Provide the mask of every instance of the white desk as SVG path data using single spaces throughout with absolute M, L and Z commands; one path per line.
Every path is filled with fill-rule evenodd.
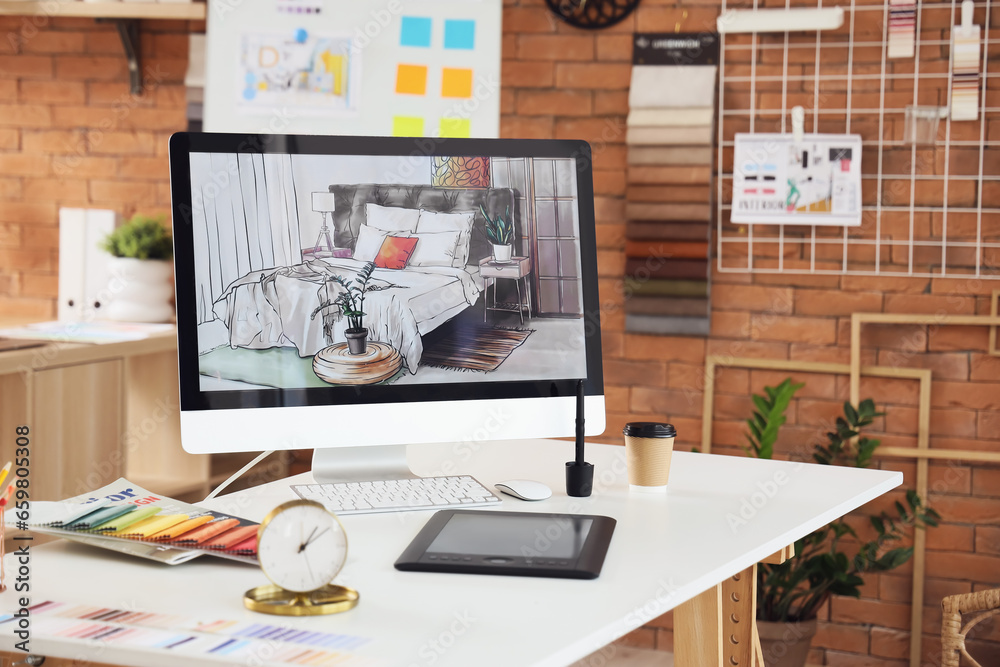
M 395 571 L 393 562 L 428 519 L 428 511 L 342 517 L 349 539 L 349 557 L 338 581 L 360 590 L 360 606 L 342 615 L 296 619 L 257 615 L 242 608 L 243 591 L 267 581 L 257 569 L 208 557 L 171 568 L 63 542 L 32 550 L 32 598 L 165 612 L 198 613 L 208 617 L 281 623 L 375 638 L 361 653 L 403 666 L 567 665 L 756 563 L 815 529 L 901 484 L 901 473 L 767 461 L 679 452 L 675 454 L 668 495 L 629 492 L 622 447 L 589 445 L 587 458 L 596 465 L 595 493 L 591 498 L 566 497 L 562 470 L 574 447 L 567 441 L 528 441 L 509 443 L 410 447 L 411 467 L 420 474 L 469 472 L 486 484 L 517 477 L 538 479 L 553 487 L 553 498 L 533 504 L 506 497 L 500 510 L 605 514 L 619 521 L 600 578 L 588 581 Z M 35 635 L 30 642 L 32 653 L 152 667 L 175 665 L 176 657 L 163 653 L 126 651 L 109 644 L 51 639 Z M 212 501 L 212 507 L 259 520 L 278 503 L 294 497 L 285 481 Z M 0 607 L 5 613 L 15 607 L 12 591 L 0 595 Z M 8 624 L 0 635 L 0 646 L 9 650 L 12 641 Z M 185 666 L 224 664 L 224 660 L 185 661 Z M 294 481 L 312 480 L 305 474 Z

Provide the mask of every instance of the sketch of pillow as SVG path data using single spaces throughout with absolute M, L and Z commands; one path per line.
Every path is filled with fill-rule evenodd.
M 442 213 L 424 210 L 420 210 L 418 223 L 416 229 L 417 233 L 437 233 L 451 231 L 457 231 L 461 234 L 456 248 L 455 257 L 452 266 L 456 268 L 464 268 L 468 262 L 471 234 L 475 219 L 475 212 L 450 213 Z
M 382 206 L 371 203 L 365 203 L 366 225 L 389 233 L 414 232 L 418 223 L 420 211 L 415 209 Z
M 383 242 L 388 233 L 366 225 L 361 225 L 359 229 L 358 236 L 353 253 L 353 259 L 366 262 L 375 260 Z
M 409 266 L 431 266 L 450 267 L 454 266 L 456 252 L 462 232 L 456 231 L 448 231 L 435 233 L 417 233 L 410 236 L 418 241 L 409 261 Z

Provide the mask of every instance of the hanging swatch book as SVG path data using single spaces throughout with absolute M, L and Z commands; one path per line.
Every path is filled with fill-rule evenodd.
M 95 491 L 61 501 L 49 502 L 31 501 L 26 522 L 30 530 L 173 565 L 181 563 L 206 553 L 250 563 L 257 563 L 257 523 L 175 500 L 149 491 L 122 478 Z M 6 519 L 9 528 L 22 519 L 15 512 L 7 512 Z
M 628 164 L 626 198 L 626 331 L 631 333 L 702 336 L 709 335 L 709 286 L 710 264 L 709 230 L 712 213 L 712 152 L 716 130 L 715 116 L 719 46 L 718 36 L 710 33 L 636 33 L 634 40 L 626 140 Z

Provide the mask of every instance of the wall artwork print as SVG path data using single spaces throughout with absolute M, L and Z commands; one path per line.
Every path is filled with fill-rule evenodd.
M 547 232 L 545 211 L 519 205 L 526 194 L 509 178 L 497 180 L 488 157 L 246 154 L 197 153 L 191 157 L 192 221 L 195 237 L 207 239 L 195 256 L 200 377 L 202 391 L 399 384 L 444 384 L 548 380 L 586 375 L 579 239 L 579 218 L 575 160 L 568 158 L 522 158 L 520 173 L 548 174 L 549 188 L 559 181 L 559 249 L 533 238 Z M 500 258 L 487 232 L 487 217 L 511 224 L 509 259 Z M 335 249 L 320 258 L 309 247 L 321 225 L 329 225 Z M 554 290 L 562 297 L 559 312 L 544 307 Z M 219 173 L 240 174 L 223 185 L 212 178 Z M 503 162 L 501 172 L 507 176 L 511 166 Z M 315 208 L 316 200 L 332 203 Z
M 801 142 L 796 142 L 790 134 L 739 134 L 735 134 L 732 222 L 744 224 L 788 224 L 856 226 L 861 224 L 861 135 L 804 135 Z
M 351 37 L 314 34 L 302 28 L 284 33 L 247 33 L 243 35 L 238 79 L 242 84 L 238 93 L 240 109 L 248 109 L 281 107 L 293 113 L 357 112 L 359 103 L 357 91 L 360 74 L 360 53 L 352 47 Z
M 383 0 L 363 0 L 332 4 L 324 0 L 240 0 L 237 12 L 230 0 L 207 0 L 206 78 L 203 128 L 209 132 L 246 132 L 466 138 L 499 136 L 502 0 L 422 0 L 386 5 Z

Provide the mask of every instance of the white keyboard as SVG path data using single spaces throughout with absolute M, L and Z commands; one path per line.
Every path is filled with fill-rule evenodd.
M 472 476 L 441 476 L 410 479 L 379 481 L 324 483 L 320 484 L 295 485 L 291 487 L 301 498 L 317 501 L 336 514 L 359 514 L 434 509 L 448 509 L 499 506 L 501 498 L 487 489 Z

